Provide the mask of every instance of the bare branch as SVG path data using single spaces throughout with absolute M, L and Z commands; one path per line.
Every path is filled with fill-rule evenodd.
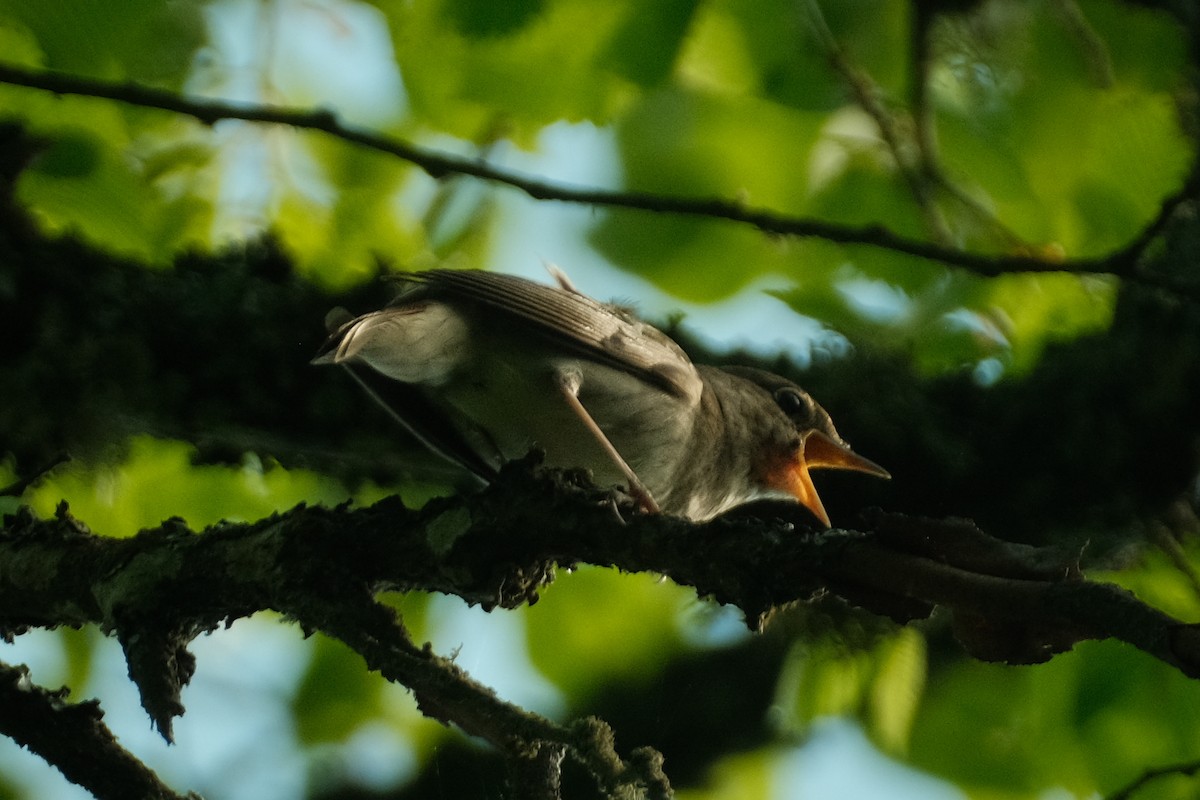
M 561 795 L 561 765 L 566 749 L 560 745 L 542 745 L 528 757 L 513 759 L 508 778 L 508 784 L 513 796 L 537 800 L 558 800 Z
M 1039 663 L 1085 639 L 1117 638 L 1195 677 L 1200 677 L 1200 630 L 1153 609 L 1118 587 L 1085 581 L 1069 556 L 991 538 L 963 520 L 929 520 L 877 513 L 861 521 L 863 530 L 809 531 L 797 520 L 729 516 L 704 523 L 632 511 L 623 525 L 612 514 L 610 495 L 591 486 L 580 472 L 533 471 L 531 460 L 510 464 L 491 487 L 471 496 L 436 500 L 414 511 L 392 497 L 366 509 L 304 507 L 249 524 L 220 523 L 197 536 L 176 519 L 126 540 L 95 537 L 62 506 L 54 519 L 39 520 L 26 511 L 5 519 L 0 542 L 0 634 L 34 627 L 96 624 L 120 638 L 148 713 L 167 737 L 193 666 L 186 646 L 198 633 L 268 608 L 343 641 L 386 677 L 411 688 L 423 713 L 492 743 L 511 758 L 528 760 L 544 749 L 549 760 L 559 749 L 584 766 L 607 795 L 666 798 L 671 790 L 658 753 L 640 749 L 621 759 L 607 724 L 590 719 L 563 726 L 502 701 L 453 663 L 412 642 L 392 611 L 372 598 L 380 590 L 422 590 L 454 594 L 489 609 L 534 603 L 558 566 L 586 563 L 664 574 L 714 600 L 741 608 L 750 627 L 761 629 L 777 608 L 829 591 L 878 614 L 902 621 L 927 615 L 935 604 L 950 610 L 960 642 L 976 657 L 1013 663 Z
M 365 598 L 382 589 L 438 591 L 490 608 L 531 604 L 559 566 L 581 562 L 663 574 L 718 601 L 740 607 L 751 627 L 760 628 L 778 607 L 829 589 L 875 612 L 901 618 L 916 617 L 935 604 L 1007 632 L 1006 638 L 967 640 L 968 647 L 1011 662 L 1041 661 L 1083 639 L 1118 638 L 1192 675 L 1200 675 L 1200 633 L 1114 586 L 1083 580 L 1072 556 L 998 541 L 963 520 L 934 520 L 879 513 L 862 520 L 859 530 L 807 531 L 804 521 L 729 515 L 702 524 L 662 515 L 632 515 L 625 525 L 614 520 L 606 493 L 591 487 L 580 473 L 530 470 L 526 462 L 511 463 L 491 487 L 474 495 L 438 500 L 412 511 L 393 498 L 366 509 L 300 507 L 252 524 L 219 524 L 197 537 L 176 520 L 122 541 L 92 536 L 63 509 L 54 520 L 39 520 L 26 513 L 9 519 L 0 539 L 0 561 L 13 566 L 0 577 L 0 629 L 94 623 L 117 633 L 139 630 L 180 632 L 181 638 L 265 608 L 277 609 L 350 641 L 352 629 L 411 658 L 425 655 L 387 630 L 392 621 L 374 617 Z M 318 598 L 357 598 L 356 623 Z M 366 641 L 350 644 L 371 659 Z M 785 515 L 791 506 L 770 509 Z
M 499 699 L 490 689 L 478 683 L 452 661 L 415 646 L 390 609 L 374 602 L 365 590 L 354 596 L 342 589 L 315 599 L 306 592 L 292 594 L 293 603 L 282 602 L 278 609 L 294 617 L 306 629 L 322 631 L 342 641 L 363 656 L 369 668 L 412 690 L 421 713 L 493 743 L 524 773 L 532 752 L 554 762 L 550 764 L 535 756 L 546 770 L 556 767 L 566 753 L 585 766 L 607 796 L 627 796 L 631 787 L 637 791 L 633 796 L 664 799 L 670 795 L 669 783 L 661 770 L 661 762 L 623 761 L 615 750 L 613 732 L 601 720 L 589 719 L 565 727 Z M 547 771 L 547 784 L 554 773 Z
M 409 161 L 435 178 L 464 175 L 518 189 L 534 199 L 707 218 L 748 225 L 768 234 L 820 238 L 836 243 L 876 247 L 956 266 L 987 277 L 1016 272 L 1057 272 L 1109 274 L 1192 297 L 1200 297 L 1200 288 L 1163 276 L 1138 273 L 1140 254 L 1179 204 L 1198 195 L 1195 170 L 1180 192 L 1163 200 L 1158 218 L 1126 247 L 1107 256 L 1052 260 L 1021 252 L 1001 254 L 974 253 L 899 235 L 880 225 L 854 226 L 795 216 L 719 198 L 685 198 L 634 191 L 616 191 L 565 185 L 497 167 L 478 160 L 463 158 L 343 124 L 332 112 L 184 97 L 176 93 L 131 83 L 114 83 L 50 71 L 34 71 L 0 63 L 0 82 L 39 90 L 104 99 L 191 116 L 208 125 L 228 118 L 322 132 L 347 142 Z
M 168 740 L 173 717 L 183 713 L 182 688 L 190 679 L 195 663 L 185 646 L 199 633 L 265 608 L 282 612 L 309 630 L 321 631 L 348 644 L 383 676 L 411 688 L 423 713 L 488 741 L 510 756 L 523 758 L 544 746 L 562 748 L 589 771 L 603 791 L 610 796 L 664 798 L 671 792 L 658 755 L 636 750 L 628 761 L 618 756 L 610 728 L 598 719 L 563 726 L 503 701 L 448 660 L 414 644 L 388 608 L 373 601 L 375 590 L 424 588 L 455 593 L 477 604 L 514 606 L 536 600 L 537 590 L 552 578 L 553 566 L 545 557 L 519 565 L 471 547 L 467 561 L 443 560 L 465 521 L 474 532 L 473 512 L 489 519 L 505 504 L 520 501 L 499 491 L 485 493 L 467 501 L 444 501 L 415 513 L 393 499 L 360 511 L 300 507 L 253 524 L 221 524 L 197 537 L 176 519 L 124 541 L 95 537 L 61 505 L 54 520 L 36 520 L 27 510 L 7 519 L 0 533 L 0 561 L 8 567 L 0 578 L 0 632 L 10 636 L 31 627 L 97 624 L 120 639 L 145 708 Z
M 186 800 L 161 782 L 156 774 L 120 746 L 113 734 L 102 721 L 103 713 L 95 701 L 72 704 L 65 702 L 67 690 L 51 691 L 31 684 L 27 668 L 0 663 L 0 732 L 59 769 L 66 778 L 91 792 L 99 800 L 123 800 L 134 797 L 150 800 Z

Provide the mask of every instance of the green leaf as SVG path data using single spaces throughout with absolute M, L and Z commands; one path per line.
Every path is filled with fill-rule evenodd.
M 1200 618 L 1200 594 L 1192 579 L 1173 556 L 1169 555 L 1159 546 L 1139 552 L 1136 564 L 1125 565 L 1123 569 L 1089 571 L 1088 577 L 1098 581 L 1114 583 L 1131 591 L 1146 603 L 1176 618 L 1188 620 Z M 1178 555 L 1193 571 L 1200 562 L 1200 544 L 1194 536 L 1188 536 L 1170 546 L 1179 548 Z M 1156 536 L 1172 536 L 1164 529 L 1158 532 Z
M 178 85 L 191 65 L 191 56 L 204 40 L 202 5 L 196 2 L 160 2 L 156 0 L 124 0 L 118 14 L 109 5 L 88 0 L 57 0 L 51 3 L 30 3 L 19 0 L 0 0 L 0 19 L 23 28 L 35 38 L 45 56 L 45 66 L 69 72 L 113 78 L 130 78 L 157 83 L 164 82 Z
M 682 645 L 679 624 L 679 612 L 696 599 L 693 591 L 647 574 L 621 574 L 614 570 L 586 567 L 560 577 L 546 590 L 544 600 L 526 611 L 529 656 L 536 667 L 577 703 L 610 682 L 651 679 Z
M 0 489 L 7 487 L 17 482 L 19 478 L 15 470 L 11 455 L 0 455 Z M 21 498 L 12 496 L 0 495 L 0 519 L 7 515 L 16 513 L 21 504 Z
M 607 121 L 627 100 L 631 85 L 623 73 L 662 69 L 656 59 L 627 52 L 639 42 L 626 31 L 645 15 L 645 5 L 631 0 L 546 0 L 541 3 L 523 3 L 514 9 L 496 10 L 493 4 L 450 2 L 405 3 L 377 2 L 390 15 L 397 56 L 414 113 L 426 124 L 469 141 L 491 142 L 499 131 L 523 144 L 531 144 L 542 126 L 561 119 Z M 666 21 L 657 29 L 667 32 L 674 16 L 660 11 Z M 669 54 L 671 46 L 660 41 L 655 44 Z
M 797 109 L 830 111 L 844 105 L 849 92 L 844 79 L 832 68 L 825 43 L 816 35 L 817 23 L 808 4 L 777 0 L 759 0 L 749 3 L 736 0 L 720 0 L 704 4 L 694 18 L 676 75 L 682 85 L 719 92 L 754 95 Z M 820 3 L 819 12 L 837 40 L 851 51 L 850 59 L 888 89 L 900 89 L 905 79 L 907 10 L 903 4 L 873 1 L 854 3 Z
M 983 301 L 995 311 L 997 324 L 1002 326 L 1011 348 L 1010 369 L 1019 372 L 1032 369 L 1046 344 L 1106 329 L 1111 322 L 1116 299 L 1116 281 L 1110 278 L 1059 274 L 1044 275 L 1014 274 L 991 281 Z
M 938 100 L 941 158 L 951 176 L 962 182 L 1012 230 L 1033 245 L 1055 244 L 1071 255 L 1100 255 L 1124 244 L 1154 216 L 1163 198 L 1178 187 L 1191 162 L 1191 147 L 1181 127 L 1167 73 L 1181 74 L 1181 30 L 1160 16 L 1124 5 L 1099 0 L 1081 6 L 1076 18 L 1047 5 L 1015 6 L 1010 14 L 987 17 L 974 28 L 958 27 L 941 59 L 933 96 Z M 1145 48 L 1135 55 L 1126 42 L 1126 27 Z M 1159 62 L 1158 47 L 1147 44 L 1154 35 L 1161 36 L 1163 62 Z
M 307 747 L 316 744 L 343 741 L 367 719 L 381 713 L 381 690 L 387 683 L 377 673 L 364 670 L 361 657 L 340 642 L 318 635 L 311 660 L 294 698 L 297 737 Z
M 653 87 L 665 81 L 675 66 L 685 41 L 685 37 L 700 5 L 699 0 L 659 0 L 653 3 L 642 4 L 640 13 L 630 15 L 617 27 L 600 60 L 618 74 L 644 87 Z
M 868 652 L 855 650 L 840 643 L 826 641 L 818 644 L 796 643 L 781 677 L 781 683 L 794 681 L 796 689 L 792 709 L 798 730 L 805 730 L 815 719 L 825 716 L 845 716 L 857 714 L 868 691 L 870 659 Z
M 319 171 L 320 188 L 289 180 L 285 169 L 276 170 L 278 204 L 272 229 L 290 252 L 297 253 L 300 272 L 330 288 L 346 287 L 377 275 L 380 262 L 393 267 L 411 268 L 430 248 L 424 227 L 420 224 L 421 202 L 398 203 L 407 186 L 430 179 L 407 164 L 372 153 L 361 152 L 327 141 L 305 137 L 292 143 Z
M 1200 702 L 1194 683 L 1174 669 L 1124 644 L 1087 642 L 1043 665 L 1019 668 L 960 661 L 937 670 L 930 677 L 927 694 L 915 725 L 911 748 L 913 763 L 956 782 L 971 793 L 1026 796 L 1059 786 L 1079 796 L 1110 792 L 1141 774 L 1148 766 L 1192 759 L 1200 745 L 1200 733 L 1194 724 Z
M 79 628 L 59 628 L 54 632 L 59 638 L 66 660 L 67 672 L 63 680 L 64 686 L 81 687 L 87 685 L 92 676 L 98 649 L 105 638 L 97 629 Z
M 37 156 L 36 170 L 49 177 L 60 179 L 79 178 L 86 177 L 98 168 L 102 155 L 100 143 L 93 137 L 84 132 L 62 132 L 51 145 Z
M 925 643 L 921 633 L 911 629 L 902 629 L 867 648 L 857 647 L 834 637 L 825 637 L 815 641 L 798 641 L 790 651 L 780 675 L 775 706 L 780 713 L 775 722 L 787 733 L 802 734 L 818 718 L 831 716 L 857 717 L 864 721 L 868 732 L 879 746 L 890 752 L 903 752 L 906 748 L 920 702 L 926 674 Z
M 433 637 L 429 624 L 429 602 L 432 595 L 421 592 L 389 592 L 379 596 L 379 600 L 393 609 L 401 620 L 411 639 L 419 642 L 428 641 Z
M 875 671 L 867 701 L 868 732 L 883 750 L 894 753 L 906 752 L 923 693 L 927 671 L 925 638 L 922 634 L 911 628 L 904 628 L 878 645 L 875 655 Z
M 443 4 L 440 12 L 455 30 L 467 37 L 478 38 L 509 35 L 516 32 L 545 10 L 545 0 L 514 0 L 498 3 L 487 0 L 451 0 Z
M 673 88 L 653 93 L 623 119 L 618 132 L 628 187 L 639 191 L 662 192 L 673 196 L 742 198 L 749 205 L 782 209 L 802 209 L 809 202 L 803 183 L 795 177 L 807 169 L 808 148 L 820 134 L 821 116 L 746 98 L 729 98 Z M 653 217 L 642 213 L 614 212 L 605 215 L 589 236 L 592 244 L 609 259 L 648 278 L 666 290 L 694 301 L 722 299 L 759 276 L 778 271 L 792 260 L 788 242 L 776 242 L 744 226 L 680 217 Z
M 709 770 L 703 788 L 680 787 L 676 792 L 677 800 L 758 800 L 775 796 L 771 791 L 774 787 L 773 768 L 779 754 L 771 750 L 759 750 L 725 757 Z
M 57 143 L 22 176 L 18 197 L 31 207 L 44 228 L 51 233 L 81 232 L 89 239 L 106 250 L 153 263 L 165 264 L 173 247 L 162 250 L 159 224 L 170 218 L 173 207 L 162 203 L 156 193 L 110 144 L 82 131 L 53 132 Z
M 1176 102 L 1169 93 L 1147 94 L 1139 89 L 1119 87 L 1098 98 L 1094 111 L 1099 121 L 1088 148 L 1083 154 L 1088 172 L 1080 177 L 1073 199 L 1079 217 L 1080 253 L 1104 253 L 1128 243 L 1157 213 L 1165 197 L 1178 189 L 1193 159 L 1193 146 L 1180 129 Z
M 25 495 L 28 503 L 40 515 L 50 516 L 60 500 L 68 500 L 73 514 L 87 523 L 97 533 L 110 536 L 129 536 L 144 528 L 153 527 L 170 517 L 181 517 L 195 529 L 223 520 L 255 520 L 303 502 L 335 505 L 346 500 L 346 492 L 339 484 L 309 472 L 261 464 L 256 457 L 250 457 L 241 467 L 197 466 L 190 463 L 195 448 L 185 443 L 138 436 L 129 442 L 127 455 L 118 463 L 91 464 L 73 460 Z

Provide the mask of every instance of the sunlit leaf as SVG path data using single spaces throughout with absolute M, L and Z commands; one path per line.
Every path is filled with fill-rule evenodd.
M 1112 279 L 1081 277 L 1066 275 L 1008 275 L 989 283 L 983 310 L 993 309 L 1002 315 L 999 319 L 1011 347 L 1011 367 L 1018 371 L 1033 367 L 1046 344 L 1105 329 L 1111 321 L 1116 296 L 1115 283 Z
M 397 614 L 411 637 L 415 641 L 428 641 L 431 635 L 427 624 L 430 595 L 419 592 L 409 592 L 407 593 L 388 593 L 380 596 L 381 601 L 390 606 Z
M 1167 544 L 1176 554 L 1170 555 L 1161 547 L 1151 547 L 1140 554 L 1137 563 L 1118 570 L 1099 570 L 1089 573 L 1089 577 L 1099 581 L 1115 583 L 1128 589 L 1149 604 L 1177 618 L 1191 620 L 1200 618 L 1200 588 L 1195 581 L 1195 565 L 1200 564 L 1200 549 L 1195 537 L 1189 537 L 1181 543 Z M 1153 537 L 1165 537 L 1169 543 L 1173 534 L 1161 528 Z
M 814 641 L 799 641 L 794 645 L 780 674 L 776 704 L 776 724 L 787 733 L 805 733 L 817 719 L 830 716 L 848 716 L 862 719 L 873 739 L 886 750 L 899 753 L 905 750 L 921 698 L 926 674 L 924 638 L 916 630 L 901 630 L 865 648 L 827 637 Z
M 70 686 L 85 686 L 92 677 L 97 657 L 97 651 L 104 639 L 104 635 L 95 629 L 79 628 L 62 628 L 54 632 L 59 636 L 66 661 L 67 673 L 63 684 Z
M 986 791 L 1026 793 L 1050 786 L 1062 786 L 1080 794 L 1113 790 L 1138 776 L 1148 765 L 1193 759 L 1200 740 L 1193 722 L 1200 709 L 1200 693 L 1192 680 L 1126 645 L 1110 642 L 1082 645 L 1044 665 L 1015 669 L 976 663 L 953 664 L 934 673 L 912 737 L 912 756 L 916 764 L 950 778 L 960 785 Z
M 1008 227 L 1035 244 L 1058 243 L 1071 255 L 1101 254 L 1127 241 L 1154 213 L 1162 198 L 1177 188 L 1190 161 L 1190 148 L 1183 136 L 1162 71 L 1147 69 L 1129 50 L 1123 27 L 1128 26 L 1142 42 L 1161 35 L 1164 63 L 1179 65 L 1181 43 L 1178 29 L 1151 13 L 1130 13 L 1127 6 L 1099 1 L 1083 5 L 1075 21 L 1044 6 L 1002 4 L 973 29 L 959 28 L 948 37 L 937 88 L 944 114 L 940 119 L 941 155 L 952 176 L 978 191 Z
M 644 12 L 644 5 L 628 0 L 607 3 L 596 0 L 558 0 L 544 3 L 528 3 L 500 12 L 482 4 L 450 3 L 376 3 L 391 12 L 397 55 L 416 112 L 440 129 L 471 141 L 485 142 L 498 127 L 523 143 L 529 143 L 539 127 L 560 119 L 606 121 L 625 102 L 630 86 L 624 72 L 662 70 L 661 64 L 624 51 L 642 43 L 626 32 Z M 659 32 L 672 29 L 668 14 Z M 610 63 L 615 48 L 620 57 Z
M 671 659 L 673 652 L 682 646 L 679 628 L 679 611 L 695 599 L 694 592 L 648 574 L 626 575 L 610 570 L 588 567 L 558 578 L 546 592 L 543 601 L 529 609 L 526 615 L 530 657 L 536 667 L 570 697 L 584 697 L 606 684 L 626 680 L 647 680 Z
M 333 505 L 346 500 L 346 492 L 335 482 L 309 472 L 262 465 L 253 457 L 240 467 L 198 466 L 190 463 L 194 448 L 186 443 L 138 437 L 131 440 L 127 457 L 118 464 L 69 463 L 28 493 L 25 500 L 41 515 L 50 515 L 60 500 L 68 500 L 72 513 L 99 534 L 125 537 L 145 528 L 156 526 L 168 517 L 182 517 L 190 526 L 201 527 L 222 520 L 255 520 L 301 503 L 323 502 Z
M 14 468 L 13 459 L 9 456 L 0 457 L 0 489 L 11 486 L 17 482 L 19 478 Z M 20 498 L 7 495 L 0 495 L 0 516 L 15 513 L 20 505 Z
M 798 690 L 795 696 L 795 714 L 802 729 L 819 717 L 857 714 L 866 693 L 870 675 L 870 655 L 866 652 L 853 649 L 837 642 L 825 642 L 814 645 L 802 642 L 796 645 L 792 658 L 799 660 L 794 667 Z
M 753 206 L 783 209 L 803 209 L 809 200 L 802 177 L 808 167 L 809 148 L 820 134 L 821 117 L 743 98 L 728 98 L 696 92 L 672 90 L 655 93 L 624 118 L 618 134 L 623 153 L 626 185 L 636 190 L 662 192 L 673 196 L 738 198 Z M 679 218 L 661 218 L 638 214 L 614 212 L 606 216 L 592 234 L 592 243 L 618 264 L 647 276 L 666 289 L 691 300 L 721 299 L 760 275 L 779 271 L 788 260 L 789 248 L 742 226 Z
M 914 629 L 904 629 L 879 644 L 875 656 L 875 671 L 868 699 L 869 730 L 875 740 L 886 750 L 892 752 L 905 752 L 923 693 L 926 676 L 925 638 Z
M 675 796 L 682 800 L 758 800 L 772 796 L 772 767 L 777 755 L 770 751 L 759 751 L 751 753 L 736 755 L 722 759 L 710 772 L 702 788 L 684 788 L 677 791 Z

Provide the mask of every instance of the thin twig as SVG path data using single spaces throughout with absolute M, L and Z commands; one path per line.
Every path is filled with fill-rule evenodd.
M 1005 247 L 1012 250 L 1028 250 L 1028 245 L 976 198 L 947 176 L 940 159 L 934 110 L 929 89 L 934 55 L 932 45 L 933 28 L 941 12 L 929 3 L 916 2 L 912 4 L 912 20 L 910 28 L 910 112 L 914 131 L 913 135 L 920 173 L 924 180 L 986 225 Z
M 0 65 L 0 82 L 46 91 L 104 99 L 191 116 L 208 125 L 229 118 L 322 132 L 359 146 L 410 161 L 436 179 L 461 174 L 515 188 L 535 199 L 708 218 L 749 225 L 767 234 L 821 238 L 835 243 L 871 246 L 955 266 L 988 277 L 1017 272 L 1109 274 L 1200 299 L 1200 287 L 1184 284 L 1166 276 L 1137 274 L 1137 258 L 1150 236 L 1146 231 L 1127 247 L 1107 256 L 1060 260 L 1049 260 L 1024 253 L 990 254 L 969 252 L 899 235 L 880 225 L 854 226 L 795 216 L 719 198 L 684 198 L 634 191 L 624 192 L 560 184 L 341 124 L 332 112 L 186 98 L 173 92 L 134 84 L 100 81 L 49 71 L 32 71 L 9 65 Z M 1179 204 L 1192 194 L 1175 194 L 1163 202 L 1158 219 L 1165 221 Z
M 806 0 L 807 13 L 817 40 L 825 52 L 827 60 L 851 90 L 857 103 L 874 121 L 882 139 L 922 213 L 928 228 L 938 242 L 948 246 L 953 240 L 953 236 L 931 190 L 931 185 L 921 165 L 921 156 L 909 137 L 902 134 L 900 123 L 882 101 L 880 88 L 866 73 L 852 65 L 845 52 L 830 29 L 816 0 Z
M 390 609 L 375 602 L 365 592 L 356 598 L 342 593 L 322 602 L 303 596 L 295 607 L 282 608 L 304 626 L 321 630 L 339 639 L 361 655 L 372 670 L 411 689 L 422 713 L 508 750 L 509 758 L 524 761 L 530 750 L 545 749 L 568 754 L 585 767 L 608 796 L 637 796 L 627 784 L 670 786 L 660 769 L 645 769 L 638 759 L 622 760 L 613 747 L 611 729 L 600 720 L 584 720 L 582 729 L 592 732 L 581 737 L 579 724 L 565 726 L 502 700 L 463 671 L 453 661 L 415 646 Z
M 911 14 L 909 33 L 910 60 L 909 65 L 909 99 L 910 111 L 913 117 L 916 143 L 922 162 L 927 164 L 933 162 L 932 154 L 937 152 L 936 131 L 933 110 L 929 92 L 932 57 L 931 36 L 936 13 L 930 4 L 915 2 L 910 4 Z

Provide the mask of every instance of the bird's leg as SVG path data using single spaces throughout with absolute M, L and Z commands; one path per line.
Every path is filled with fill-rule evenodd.
M 578 382 L 566 376 L 559 376 L 558 383 L 561 392 L 568 405 L 596 440 L 607 455 L 627 480 L 629 493 L 642 509 L 650 513 L 660 513 L 659 506 L 634 471 L 611 442 L 578 398 Z

